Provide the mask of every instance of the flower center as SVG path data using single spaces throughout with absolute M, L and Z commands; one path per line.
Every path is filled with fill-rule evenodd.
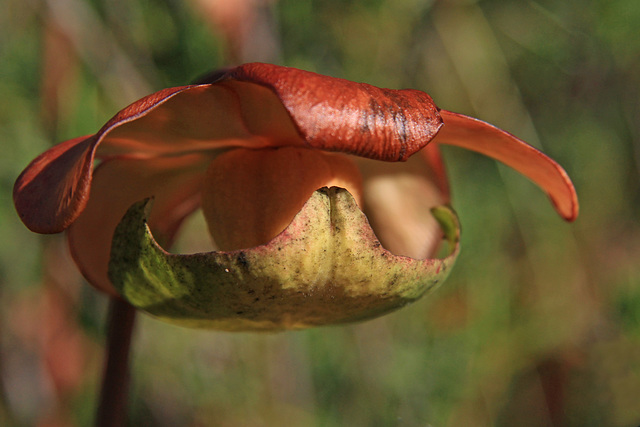
M 232 250 L 254 247 L 268 242 L 286 228 L 315 190 L 324 187 L 338 186 L 347 189 L 362 207 L 362 178 L 356 165 L 344 155 L 328 153 L 313 149 L 286 147 L 285 148 L 253 150 L 241 148 L 231 150 L 220 155 L 211 163 L 207 170 L 202 193 L 202 208 L 211 235 L 219 250 Z

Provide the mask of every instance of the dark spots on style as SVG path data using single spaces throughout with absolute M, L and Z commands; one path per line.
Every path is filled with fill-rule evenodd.
M 399 275 L 394 275 L 392 279 L 389 281 L 388 286 L 390 288 L 392 288 L 396 286 L 398 282 L 399 277 L 397 276 Z

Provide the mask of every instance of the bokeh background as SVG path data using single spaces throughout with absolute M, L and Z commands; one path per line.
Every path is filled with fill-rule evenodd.
M 392 88 L 416 87 L 431 94 L 440 107 L 486 119 L 539 147 L 565 167 L 577 186 L 582 213 L 573 225 L 561 221 L 538 188 L 516 173 L 474 153 L 444 147 L 456 207 L 463 225 L 463 252 L 448 282 L 427 298 L 383 318 L 356 325 L 277 334 L 234 334 L 180 329 L 140 315 L 132 355 L 131 425 L 179 426 L 636 426 L 640 424 L 640 89 L 640 3 L 636 0 L 190 0 L 0 0 L 0 426 L 91 426 L 102 368 L 106 298 L 85 284 L 68 257 L 63 236 L 36 236 L 23 227 L 12 207 L 11 192 L 15 178 L 32 158 L 56 142 L 95 131 L 123 106 L 159 88 L 185 84 L 212 69 L 248 61 L 267 61 Z

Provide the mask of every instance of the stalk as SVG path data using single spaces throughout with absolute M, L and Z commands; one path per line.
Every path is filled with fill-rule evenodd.
M 96 427 L 113 427 L 126 425 L 127 417 L 127 405 L 129 385 L 129 355 L 136 314 L 135 308 L 125 301 L 119 298 L 112 298 L 109 307 L 106 354 L 102 383 L 95 423 Z

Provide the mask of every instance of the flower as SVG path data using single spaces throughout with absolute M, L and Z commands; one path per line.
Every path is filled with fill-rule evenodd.
M 35 233 L 55 233 L 66 230 L 73 258 L 87 280 L 99 290 L 125 299 L 154 316 L 182 325 L 223 329 L 280 329 L 346 322 L 380 315 L 414 300 L 444 280 L 458 252 L 458 223 L 449 205 L 448 185 L 439 151 L 439 144 L 456 145 L 488 155 L 520 171 L 546 191 L 559 214 L 569 222 L 577 217 L 578 205 L 574 187 L 564 170 L 551 159 L 519 139 L 480 120 L 437 108 L 428 94 L 415 90 L 389 90 L 276 65 L 251 63 L 217 73 L 206 83 L 162 90 L 137 101 L 119 112 L 96 134 L 63 142 L 37 157 L 18 178 L 14 188 L 14 202 L 22 221 Z M 183 220 L 201 206 L 217 251 L 190 255 L 169 254 L 157 242 L 170 247 Z M 431 258 L 445 236 L 449 246 L 442 259 Z

